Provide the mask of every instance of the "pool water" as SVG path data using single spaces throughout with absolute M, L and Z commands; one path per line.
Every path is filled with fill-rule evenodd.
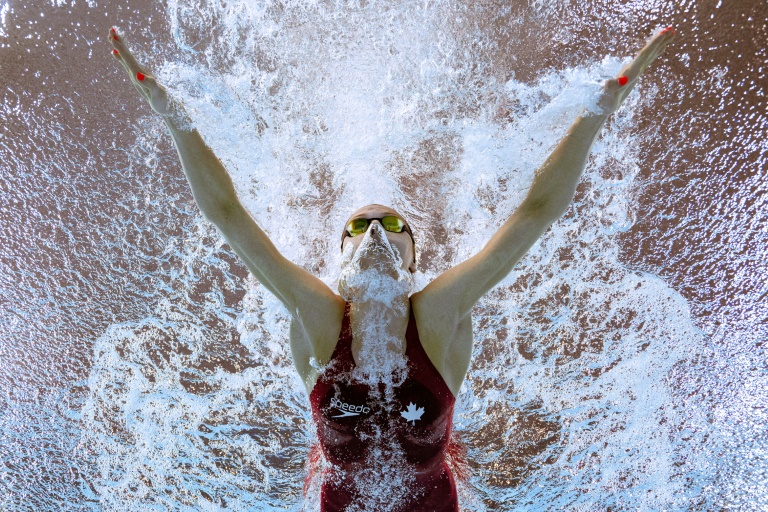
M 593 101 L 601 80 L 613 76 L 653 30 L 674 24 L 679 36 L 601 133 L 571 208 L 473 312 L 474 360 L 456 404 L 455 432 L 466 448 L 470 475 L 459 487 L 462 511 L 765 510 L 768 506 L 768 297 L 766 58 L 768 6 L 758 2 L 372 1 L 193 1 L 0 0 L 0 228 L 0 510 L 82 510 L 318 510 L 318 486 L 302 491 L 314 435 L 306 392 L 292 366 L 287 341 L 288 312 L 249 273 L 195 206 L 166 128 L 141 99 L 110 55 L 107 31 L 113 25 L 164 85 L 183 101 L 199 131 L 230 171 L 241 199 L 281 252 L 336 288 L 342 261 L 337 236 L 349 213 L 366 203 L 388 203 L 404 213 L 415 232 L 418 261 L 417 288 L 478 251 L 524 197 L 535 172 L 581 109 Z

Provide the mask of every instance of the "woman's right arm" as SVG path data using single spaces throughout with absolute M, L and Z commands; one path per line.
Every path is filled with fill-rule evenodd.
M 125 43 L 124 38 L 111 29 L 109 38 L 114 47 L 113 55 L 125 68 L 132 83 L 155 111 L 163 117 L 175 143 L 183 170 L 190 184 L 194 198 L 203 215 L 218 228 L 234 251 L 243 261 L 254 276 L 288 308 L 292 315 L 309 328 L 333 316 L 336 310 L 343 309 L 343 302 L 325 283 L 302 268 L 283 257 L 239 201 L 232 181 L 222 163 L 205 143 L 197 130 L 189 127 L 190 123 L 182 107 L 172 102 L 164 89 L 144 67 L 136 61 Z
M 171 101 L 166 91 L 145 68 L 138 63 L 125 43 L 124 39 L 111 28 L 109 38 L 114 48 L 112 54 L 122 65 L 128 74 L 132 84 L 148 102 L 154 111 L 162 116 L 172 136 L 185 174 L 191 187 L 194 199 L 205 217 L 216 224 L 221 219 L 223 211 L 231 207 L 238 202 L 232 181 L 223 165 L 210 148 L 205 143 L 197 130 L 193 128 L 183 108 Z

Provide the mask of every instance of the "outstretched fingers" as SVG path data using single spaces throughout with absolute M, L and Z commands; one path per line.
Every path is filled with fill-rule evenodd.
M 128 70 L 134 75 L 139 72 L 147 74 L 146 69 L 138 63 L 125 43 L 123 36 L 119 36 L 116 32 L 114 28 L 111 28 L 109 38 L 114 48 L 118 53 L 121 60 L 127 67 Z
M 137 90 L 148 102 L 151 98 L 151 94 L 149 90 L 145 87 L 141 85 L 137 79 L 136 75 L 133 75 L 127 64 L 124 61 L 117 50 L 113 50 L 112 54 L 115 59 L 122 65 L 130 77 L 130 81 Z
M 605 112 L 611 113 L 618 109 L 637 83 L 640 76 L 663 52 L 667 45 L 673 40 L 675 32 L 671 26 L 652 36 L 647 43 L 638 53 L 632 61 L 623 67 L 617 76 L 604 82 L 603 91 L 600 102 Z
M 118 35 L 113 27 L 111 30 L 109 38 L 114 48 L 112 52 L 113 57 L 118 60 L 127 72 L 132 83 L 137 90 L 148 102 L 154 111 L 164 116 L 171 115 L 171 103 L 166 91 L 145 68 L 138 63 L 131 53 L 122 36 Z
M 625 77 L 627 78 L 626 82 L 633 83 L 637 80 L 647 67 L 651 65 L 664 51 L 668 44 L 670 44 L 674 38 L 675 34 L 674 28 L 670 26 L 652 36 L 644 47 L 638 53 L 633 60 L 620 71 L 618 78 Z
M 121 64 L 128 74 L 132 82 L 140 92 L 149 99 L 149 90 L 142 83 L 148 74 L 147 69 L 140 65 L 130 51 L 122 36 L 118 35 L 114 28 L 110 28 L 109 39 L 113 46 L 112 54 Z

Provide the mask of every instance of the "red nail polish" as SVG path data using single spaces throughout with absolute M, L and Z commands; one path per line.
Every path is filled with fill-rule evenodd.
M 114 28 L 111 29 L 112 33 L 112 38 L 113 36 L 114 40 L 119 41 L 119 39 L 116 32 Z
M 629 79 L 625 76 L 622 76 L 618 78 L 618 82 L 620 86 L 623 86 L 627 84 L 628 80 Z
M 119 52 L 117 50 L 113 50 L 112 53 L 117 56 L 119 56 Z
M 143 81 L 145 79 L 145 75 L 140 72 L 138 72 L 136 76 L 139 81 Z

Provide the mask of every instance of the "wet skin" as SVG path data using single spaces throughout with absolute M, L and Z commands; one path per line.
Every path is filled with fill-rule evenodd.
M 566 210 L 572 200 L 581 174 L 586 166 L 590 149 L 607 118 L 619 108 L 642 74 L 661 54 L 674 37 L 674 31 L 670 28 L 652 36 L 634 59 L 621 70 L 618 76 L 605 82 L 598 103 L 603 112 L 580 115 L 548 158 L 537 171 L 532 185 L 525 199 L 477 254 L 441 274 L 421 291 L 410 298 L 421 341 L 428 356 L 455 396 L 458 392 L 468 370 L 472 351 L 472 309 L 479 299 L 505 278 L 528 250 Z M 110 29 L 109 39 L 114 49 L 113 55 L 125 69 L 132 84 L 158 114 L 162 115 L 173 138 L 194 197 L 203 215 L 217 227 L 234 251 L 258 280 L 285 305 L 291 315 L 290 342 L 295 366 L 309 393 L 317 378 L 317 371 L 310 363 L 313 359 L 321 364 L 328 363 L 338 339 L 344 312 L 344 300 L 316 277 L 282 256 L 240 202 L 226 170 L 194 128 L 185 127 L 186 116 L 182 107 L 171 102 L 165 90 L 132 55 L 122 36 Z M 388 241 L 400 251 L 403 268 L 414 270 L 412 241 L 408 233 L 385 233 Z M 378 218 L 394 211 L 372 204 L 356 213 L 367 218 Z M 362 236 L 345 238 L 344 246 L 359 246 Z M 387 320 L 402 327 L 409 320 L 407 316 Z

